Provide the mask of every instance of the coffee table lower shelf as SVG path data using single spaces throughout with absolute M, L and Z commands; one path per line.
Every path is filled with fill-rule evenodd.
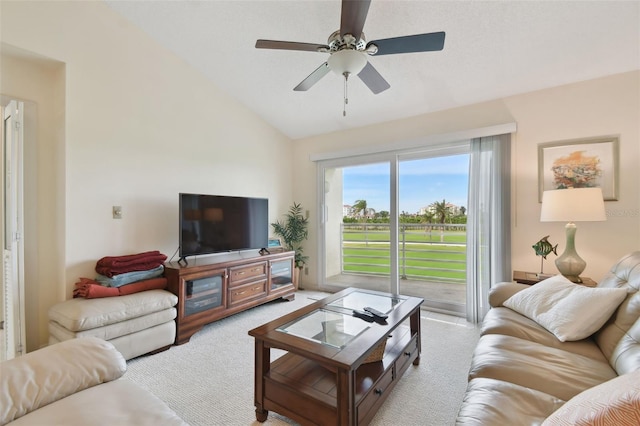
M 341 424 L 339 419 L 344 418 L 340 410 L 356 411 L 355 424 L 362 425 L 368 424 L 412 361 L 416 366 L 419 362 L 419 348 L 416 334 L 412 335 L 409 326 L 398 326 L 387 339 L 385 352 L 381 361 L 362 364 L 355 370 L 354 395 L 338 395 L 337 372 L 329 369 L 314 361 L 292 353 L 287 353 L 271 363 L 270 371 L 264 377 L 264 393 L 263 406 L 265 410 L 277 412 L 303 424 L 332 425 Z

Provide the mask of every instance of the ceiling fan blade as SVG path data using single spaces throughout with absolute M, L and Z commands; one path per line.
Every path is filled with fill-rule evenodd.
M 350 34 L 355 37 L 356 41 L 360 39 L 370 4 L 370 0 L 342 0 L 340 33 L 342 37 L 346 34 Z
M 368 62 L 361 72 L 357 75 L 374 94 L 378 94 L 381 92 L 390 88 L 389 84 L 369 62 Z
M 325 52 L 329 50 L 329 46 L 322 44 L 305 43 L 297 42 L 282 41 L 268 40 L 258 39 L 255 46 L 256 48 L 271 49 L 291 50 L 306 51 L 311 51 L 316 52 L 323 51 Z
M 325 62 L 300 83 L 292 90 L 297 91 L 305 91 L 311 88 L 315 84 L 323 77 L 329 72 L 329 67 L 327 62 Z
M 376 46 L 378 50 L 374 55 L 377 56 L 390 54 L 411 53 L 417 52 L 438 51 L 442 50 L 444 46 L 445 36 L 445 32 L 430 33 L 384 39 L 371 41 L 367 44 L 367 48 L 372 45 Z

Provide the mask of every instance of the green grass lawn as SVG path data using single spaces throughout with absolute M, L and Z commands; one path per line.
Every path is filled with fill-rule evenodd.
M 440 278 L 457 281 L 464 281 L 466 277 L 466 246 L 434 244 L 404 244 L 404 252 L 400 243 L 400 274 L 409 276 L 415 279 L 436 280 Z M 386 243 L 381 242 L 375 244 L 357 243 L 349 242 L 344 244 L 343 253 L 343 259 L 344 271 L 356 273 L 390 274 L 389 264 L 390 246 L 387 239 Z M 459 240 L 454 242 L 459 244 Z
M 412 230 L 399 235 L 399 241 L 411 242 L 434 243 L 451 243 L 466 244 L 466 233 L 459 231 L 445 231 L 442 237 L 439 230 L 430 231 L 416 231 Z M 345 230 L 343 233 L 343 241 L 356 242 L 388 242 L 390 239 L 390 234 L 388 230 L 369 231 L 367 232 L 351 230 Z

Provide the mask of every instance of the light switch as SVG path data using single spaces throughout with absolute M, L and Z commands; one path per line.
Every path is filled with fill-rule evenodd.
M 113 218 L 116 219 L 121 219 L 122 217 L 122 207 L 120 206 L 113 206 L 112 209 Z

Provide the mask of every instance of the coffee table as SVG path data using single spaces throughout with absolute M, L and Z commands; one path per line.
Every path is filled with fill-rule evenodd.
M 360 289 L 348 288 L 254 329 L 248 333 L 255 338 L 255 404 L 257 421 L 264 422 L 271 410 L 303 424 L 326 425 L 367 425 L 411 363 L 418 366 L 420 359 L 420 309 L 423 299 Z M 369 306 L 388 315 L 386 321 L 366 321 L 353 315 L 353 309 L 360 309 Z M 270 348 L 285 350 L 285 354 L 272 361 Z

